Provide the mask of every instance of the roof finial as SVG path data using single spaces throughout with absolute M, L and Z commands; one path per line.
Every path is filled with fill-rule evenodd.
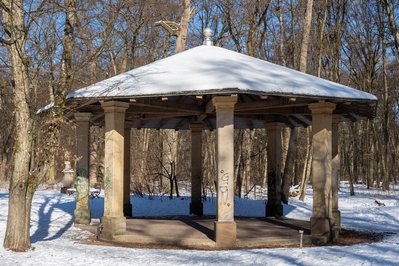
M 203 32 L 205 39 L 203 44 L 205 45 L 212 46 L 213 44 L 213 42 L 211 38 L 213 35 L 213 31 L 209 28 L 205 28 Z

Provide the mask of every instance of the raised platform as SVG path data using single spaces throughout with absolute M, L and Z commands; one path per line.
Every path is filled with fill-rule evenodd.
M 192 217 L 163 217 L 161 218 L 135 218 L 127 219 L 127 233 L 119 236 L 113 241 L 99 241 L 98 244 L 107 244 L 119 246 L 140 247 L 152 247 L 204 249 L 217 249 L 214 239 L 214 217 L 206 217 L 202 218 Z M 237 243 L 235 248 L 289 247 L 299 247 L 300 239 L 299 229 L 304 231 L 303 244 L 311 244 L 310 233 L 310 222 L 301 220 L 266 218 L 262 219 L 258 218 L 236 218 L 237 230 Z M 95 233 L 97 224 L 93 224 L 82 228 Z

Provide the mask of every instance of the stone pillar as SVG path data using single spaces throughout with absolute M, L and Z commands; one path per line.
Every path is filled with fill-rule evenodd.
M 197 123 L 193 123 L 190 125 L 191 133 L 191 194 L 190 213 L 199 216 L 203 216 L 203 206 L 201 196 L 202 172 L 202 133 L 203 125 L 201 121 Z
M 237 101 L 237 96 L 217 96 L 212 99 L 212 102 L 216 109 L 217 143 L 217 169 L 218 173 L 217 180 L 217 220 L 215 223 L 215 239 L 218 247 L 233 247 L 236 243 L 236 224 L 234 221 L 234 106 Z
M 336 106 L 335 104 L 326 102 L 320 102 L 318 103 L 309 104 L 309 108 L 312 113 L 312 124 L 313 146 L 312 174 L 313 194 L 313 214 L 311 218 L 311 234 L 314 236 L 323 236 L 326 242 L 330 236 L 332 213 L 331 199 L 332 193 L 331 194 L 332 161 L 332 113 Z
M 89 177 L 88 173 L 89 167 L 89 145 L 90 123 L 91 113 L 76 113 L 74 114 L 76 125 L 76 139 L 77 155 L 79 158 L 76 165 L 76 208 L 74 212 L 74 222 L 77 224 L 90 224 L 91 219 L 89 207 Z
M 132 124 L 130 120 L 125 122 L 124 133 L 124 170 L 123 199 L 123 208 L 124 216 L 127 217 L 132 217 L 132 205 L 130 199 L 130 192 L 131 170 L 131 128 Z
M 105 239 L 113 239 L 115 235 L 126 233 L 126 219 L 123 212 L 123 194 L 124 172 L 124 134 L 125 112 L 129 105 L 128 103 L 113 101 L 109 101 L 101 104 L 105 114 L 105 164 L 104 187 L 104 215 L 101 220 L 103 227 L 101 234 L 101 237 Z
M 340 174 L 339 176 L 340 166 L 340 162 L 338 146 L 339 138 L 339 128 L 338 126 L 341 119 L 341 115 L 333 115 L 332 126 L 332 214 L 334 230 L 334 234 L 333 236 L 334 240 L 338 238 L 341 227 L 341 215 L 338 206 L 338 200 L 339 182 Z
M 282 127 L 285 125 L 281 123 L 268 123 L 266 126 L 267 130 L 268 142 L 268 147 L 267 151 L 268 157 L 268 199 L 266 207 L 266 217 L 279 217 L 283 216 L 283 207 L 281 201 L 281 167 L 282 145 L 282 139 L 281 135 Z

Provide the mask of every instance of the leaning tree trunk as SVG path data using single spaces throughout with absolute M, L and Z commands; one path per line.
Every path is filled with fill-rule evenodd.
M 32 133 L 33 124 L 31 119 L 28 101 L 30 85 L 28 73 L 28 65 L 25 52 L 25 37 L 24 12 L 23 8 L 24 4 L 22 0 L 10 0 L 8 1 L 3 1 L 3 25 L 11 42 L 6 46 L 8 50 L 9 63 L 12 70 L 13 86 L 14 92 L 13 101 L 15 108 L 15 141 L 13 147 L 13 153 L 14 163 L 10 180 L 9 195 L 9 203 L 7 225 L 4 243 L 4 248 L 16 251 L 25 251 L 30 248 L 30 208 L 35 185 L 29 177 L 29 169 L 31 157 Z
M 293 172 L 294 163 L 296 155 L 296 146 L 298 130 L 297 128 L 294 128 L 291 133 L 289 145 L 286 159 L 284 172 L 282 180 L 282 201 L 286 204 L 288 204 L 289 195 L 289 191 L 291 183 Z M 299 66 L 299 70 L 306 73 L 307 67 L 308 47 L 310 38 L 310 33 L 312 14 L 313 0 L 307 0 L 306 9 L 303 21 L 303 29 L 301 46 Z
M 305 165 L 306 171 L 303 172 L 302 179 L 300 187 L 300 195 L 299 199 L 302 201 L 304 201 L 306 194 L 307 184 L 310 178 L 311 174 L 312 154 L 313 149 L 312 148 L 312 140 L 309 132 L 307 135 L 307 148 L 308 146 L 307 153 L 305 163 Z M 310 131 L 309 128 L 306 130 Z

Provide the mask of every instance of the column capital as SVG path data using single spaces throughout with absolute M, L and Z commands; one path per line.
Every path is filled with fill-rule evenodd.
M 102 102 L 101 105 L 105 113 L 110 112 L 124 113 L 129 107 L 129 103 L 117 101 L 105 101 L 107 102 Z
M 190 130 L 193 132 L 201 132 L 203 129 L 203 122 L 193 122 L 191 123 L 190 124 Z
M 89 122 L 92 115 L 93 114 L 89 113 L 77 112 L 78 113 L 74 113 L 74 118 L 75 122 Z
M 336 107 L 336 104 L 328 102 L 320 102 L 316 103 L 312 103 L 308 105 L 308 108 L 311 110 L 312 114 L 331 114 Z
M 231 109 L 235 107 L 233 106 L 237 103 L 238 97 L 237 95 L 234 95 L 230 96 L 216 96 L 212 98 L 212 103 L 215 107 L 217 109 Z
M 269 122 L 265 123 L 265 128 L 268 129 L 280 129 L 285 127 L 285 124 L 280 122 Z

